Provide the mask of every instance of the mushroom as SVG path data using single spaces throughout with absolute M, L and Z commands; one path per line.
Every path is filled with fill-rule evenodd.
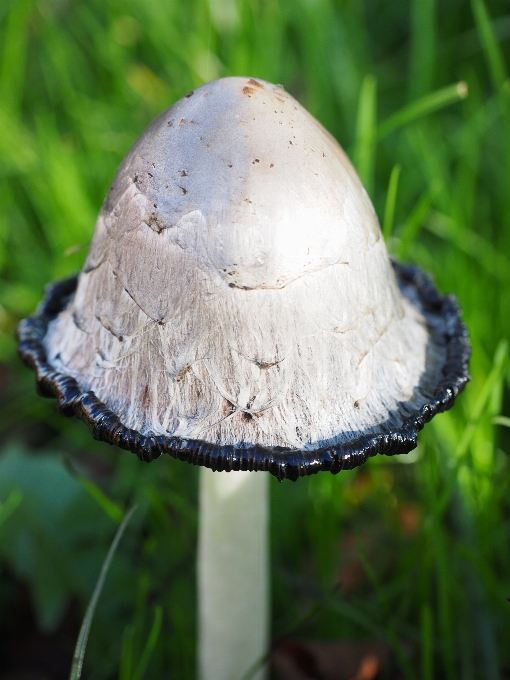
M 99 215 L 90 251 L 80 276 L 51 286 L 37 314 L 20 324 L 20 356 L 36 372 L 39 389 L 44 395 L 57 397 L 59 410 L 89 422 L 96 438 L 135 452 L 145 462 L 166 454 L 205 467 L 201 470 L 199 561 L 201 676 L 203 680 L 239 678 L 264 651 L 267 641 L 267 476 L 248 471 L 268 471 L 281 481 L 328 470 L 334 473 L 360 465 L 375 454 L 405 453 L 416 447 L 417 433 L 436 413 L 449 409 L 468 380 L 469 341 L 454 298 L 439 296 L 426 274 L 389 260 L 372 204 L 348 158 L 333 137 L 280 86 L 252 78 L 231 77 L 202 85 L 161 114 L 138 139 L 121 165 Z

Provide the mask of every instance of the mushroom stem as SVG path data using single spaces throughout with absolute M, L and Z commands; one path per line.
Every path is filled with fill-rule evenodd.
M 199 680 L 240 680 L 267 651 L 269 617 L 268 474 L 252 472 L 214 472 L 207 468 L 200 468 L 198 566 Z M 252 676 L 253 680 L 264 680 L 266 673 L 264 668 Z

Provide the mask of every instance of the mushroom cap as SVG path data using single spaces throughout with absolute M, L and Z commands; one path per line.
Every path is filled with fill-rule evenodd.
M 98 437 L 136 451 L 145 460 L 164 452 L 218 469 L 268 469 L 281 478 L 357 465 L 373 453 L 405 452 L 416 446 L 416 433 L 435 412 L 449 407 L 468 379 L 469 343 L 454 300 L 440 297 L 421 272 L 390 263 L 372 204 L 347 156 L 331 135 L 282 87 L 248 77 L 215 80 L 196 89 L 158 117 L 137 140 L 120 167 L 101 210 L 87 260 L 76 284 L 69 283 L 52 290 L 38 317 L 37 362 L 23 342 L 19 351 L 31 365 L 44 359 L 39 382 L 60 399 L 61 407 L 91 422 Z M 22 340 L 33 339 L 33 320 L 21 329 Z

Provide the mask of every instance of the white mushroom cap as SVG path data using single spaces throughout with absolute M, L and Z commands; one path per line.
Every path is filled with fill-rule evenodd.
M 219 446 L 253 446 L 311 451 L 402 426 L 406 417 L 429 402 L 439 382 L 446 355 L 440 319 L 429 319 L 412 286 L 398 286 L 371 202 L 348 158 L 333 137 L 282 88 L 260 80 L 232 77 L 202 85 L 159 116 L 139 138 L 120 167 L 99 216 L 93 242 L 73 300 L 50 324 L 44 342 L 50 366 L 74 378 L 83 392 L 90 390 L 127 426 L 145 435 L 163 435 L 207 442 Z

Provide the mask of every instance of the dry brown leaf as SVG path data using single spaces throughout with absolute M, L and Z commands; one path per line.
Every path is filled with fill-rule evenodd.
M 389 649 L 385 643 L 377 641 L 350 641 L 322 643 L 301 641 L 296 639 L 288 639 L 276 644 L 272 654 L 272 662 L 275 673 L 279 680 L 376 680 L 380 672 L 389 660 Z

